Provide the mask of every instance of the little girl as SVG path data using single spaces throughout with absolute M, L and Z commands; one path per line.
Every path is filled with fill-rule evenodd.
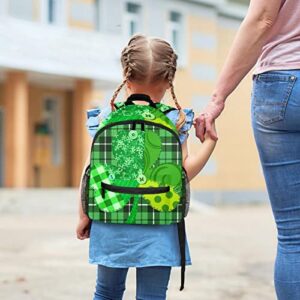
M 98 265 L 98 275 L 94 300 L 117 300 L 122 299 L 125 288 L 126 275 L 129 267 L 135 267 L 137 280 L 136 299 L 166 299 L 166 293 L 170 277 L 171 267 L 180 266 L 180 255 L 177 228 L 177 224 L 152 226 L 146 225 L 110 224 L 90 220 L 84 213 L 80 202 L 79 207 L 79 223 L 77 229 L 77 237 L 82 240 L 90 237 L 90 244 L 89 259 L 90 263 Z M 150 38 L 140 35 L 134 35 L 122 52 L 121 63 L 122 61 L 124 79 L 113 95 L 111 102 L 111 106 L 101 111 L 100 115 L 89 118 L 87 123 L 90 134 L 94 137 L 100 121 L 108 116 L 121 89 L 125 86 L 128 95 L 137 94 L 146 94 L 155 102 L 160 102 L 169 88 L 177 110 L 172 110 L 166 114 L 176 126 L 182 146 L 183 166 L 187 172 L 189 181 L 193 179 L 201 170 L 208 160 L 215 147 L 215 141 L 207 137 L 195 156 L 188 154 L 187 144 L 188 130 L 192 127 L 194 114 L 191 109 L 182 109 L 177 101 L 174 90 L 173 82 L 175 75 L 177 63 L 177 56 L 169 43 L 161 39 L 155 38 Z M 188 246 L 186 242 L 186 265 L 191 264 Z M 88 157 L 86 165 L 90 162 Z

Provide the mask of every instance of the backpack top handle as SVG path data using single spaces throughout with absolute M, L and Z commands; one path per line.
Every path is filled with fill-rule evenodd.
M 143 94 L 131 94 L 127 99 L 125 103 L 125 105 L 134 105 L 133 101 L 143 101 L 149 103 L 149 107 L 150 106 L 154 108 L 158 108 L 156 106 L 156 103 L 151 99 L 149 95 Z

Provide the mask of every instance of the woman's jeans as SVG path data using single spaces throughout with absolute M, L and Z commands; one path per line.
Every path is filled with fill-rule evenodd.
M 166 299 L 166 294 L 170 277 L 171 267 L 145 267 L 136 269 L 136 300 L 162 300 Z M 98 265 L 98 274 L 95 294 L 94 296 L 94 300 L 121 300 L 123 296 L 128 269 L 129 268 L 111 268 L 100 265 Z
M 289 70 L 287 71 L 271 71 L 254 76 L 252 99 L 252 122 L 256 141 L 275 220 L 277 225 L 278 235 L 278 241 L 277 256 L 275 266 L 275 284 L 278 300 L 300 300 L 300 70 Z

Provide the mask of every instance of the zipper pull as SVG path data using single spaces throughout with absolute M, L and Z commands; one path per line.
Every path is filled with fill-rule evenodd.
M 105 190 L 103 186 L 102 185 L 101 195 L 104 200 L 105 198 Z

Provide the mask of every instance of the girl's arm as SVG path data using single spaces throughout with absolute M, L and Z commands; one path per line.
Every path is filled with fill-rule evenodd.
M 224 65 L 218 78 L 216 86 L 213 92 L 212 99 L 207 107 L 196 120 L 197 124 L 197 134 L 203 142 L 205 132 L 208 132 L 212 138 L 217 139 L 217 135 L 211 126 L 212 122 L 219 116 L 223 109 L 226 98 L 233 92 L 241 81 L 247 74 L 255 64 L 260 55 L 268 34 L 277 18 L 281 6 L 282 0 L 251 0 L 248 12 L 238 31 Z
M 79 208 L 78 206 L 79 210 L 79 216 L 80 220 L 82 218 L 88 218 L 88 216 L 84 213 L 81 201 L 81 196 L 82 184 L 82 180 L 86 169 L 89 164 L 90 160 L 89 154 L 85 162 L 83 170 L 81 176 L 79 188 L 80 197 L 79 198 L 79 204 L 78 202 Z
M 206 134 L 205 139 L 196 155 L 191 155 L 188 153 L 187 140 L 182 144 L 183 166 L 187 172 L 187 175 L 190 182 L 203 168 L 209 159 L 215 147 L 216 143 L 217 142 L 210 137 L 210 136 Z
M 89 155 L 85 163 L 81 177 L 79 189 L 79 203 L 78 201 L 79 220 L 76 231 L 77 237 L 78 239 L 83 240 L 87 238 L 89 238 L 90 229 L 91 221 L 88 216 L 84 213 L 81 201 L 81 194 L 82 184 L 81 186 L 83 175 L 84 177 L 84 172 L 90 161 L 90 158 Z

